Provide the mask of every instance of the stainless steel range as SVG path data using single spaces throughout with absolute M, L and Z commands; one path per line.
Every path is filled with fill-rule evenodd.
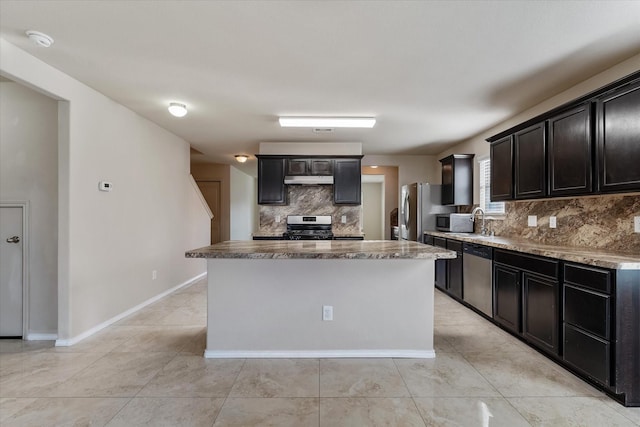
M 332 217 L 328 215 L 324 216 L 312 216 L 290 215 L 287 218 L 287 231 L 283 235 L 283 239 L 288 240 L 333 240 L 332 225 Z

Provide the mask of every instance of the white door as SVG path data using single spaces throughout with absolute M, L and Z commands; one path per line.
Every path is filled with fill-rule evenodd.
M 21 207 L 0 207 L 0 337 L 22 337 L 23 331 L 23 212 Z

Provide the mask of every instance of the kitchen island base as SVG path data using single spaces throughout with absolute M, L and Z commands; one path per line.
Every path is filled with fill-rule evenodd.
M 208 258 L 208 309 L 206 358 L 264 358 L 387 357 L 434 358 L 433 337 L 434 289 L 433 285 L 434 259 L 250 259 Z M 324 306 L 332 306 L 334 320 L 323 320 Z

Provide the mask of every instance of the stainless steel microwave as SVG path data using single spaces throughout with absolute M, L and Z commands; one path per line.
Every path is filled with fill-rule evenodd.
M 448 214 L 436 214 L 436 230 L 440 231 L 449 232 L 472 233 L 474 229 L 474 223 L 471 218 L 471 214 L 461 214 L 452 213 Z

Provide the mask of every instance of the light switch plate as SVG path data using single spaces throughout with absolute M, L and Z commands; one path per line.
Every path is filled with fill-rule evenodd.
M 635 216 L 634 219 L 634 232 L 636 233 L 640 233 L 640 216 Z
M 529 215 L 528 218 L 528 226 L 531 227 L 536 227 L 537 225 L 537 216 L 535 215 Z
M 278 223 L 281 221 L 281 217 L 280 215 L 276 215 L 275 218 L 275 222 Z
M 347 219 L 346 215 L 342 215 L 341 220 L 341 221 L 344 225 L 347 221 Z
M 556 216 L 550 216 L 549 221 L 549 227 L 552 228 L 557 228 L 557 220 Z

